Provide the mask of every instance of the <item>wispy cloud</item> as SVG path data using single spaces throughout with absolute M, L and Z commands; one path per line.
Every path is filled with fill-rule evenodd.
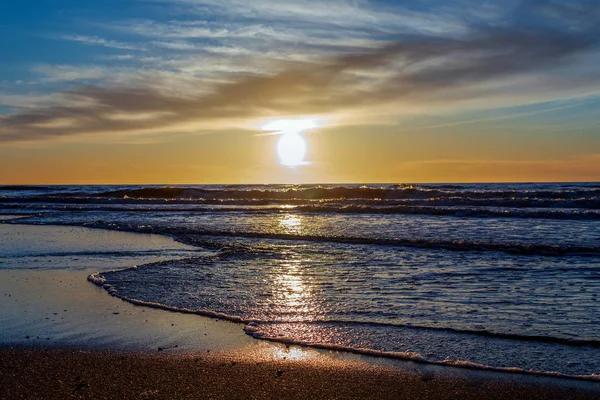
M 112 40 L 108 40 L 100 37 L 95 36 L 75 35 L 63 35 L 58 38 L 65 40 L 73 41 L 89 45 L 101 46 L 111 48 L 125 50 L 144 50 L 144 48 L 140 46 L 135 45 Z
M 452 15 L 440 15 L 429 10 L 425 11 L 417 11 L 391 3 L 378 3 L 361 0 L 331 0 L 326 2 L 315 0 L 297 0 L 284 2 L 275 0 L 257 0 L 250 2 L 239 0 L 220 1 L 210 0 L 175 0 L 169 2 L 187 5 L 193 12 L 202 15 L 210 14 L 232 20 L 268 21 L 269 25 L 288 24 L 299 25 L 326 26 L 344 29 L 390 32 L 434 33 L 436 34 L 453 32 L 457 30 L 464 30 L 464 23 L 458 18 Z
M 198 56 L 159 59 L 155 62 L 167 70 L 104 70 L 91 68 L 84 70 L 38 68 L 39 72 L 66 80 L 101 79 L 108 84 L 65 89 L 63 96 L 73 99 L 85 99 L 84 106 L 68 105 L 26 110 L 0 118 L 0 141 L 29 140 L 87 133 L 196 131 L 213 127 L 237 126 L 244 121 L 275 115 L 355 113 L 368 119 L 367 109 L 441 107 L 471 101 L 486 103 L 502 97 L 519 102 L 519 96 L 531 97 L 558 98 L 566 92 L 600 89 L 600 74 L 594 69 L 580 70 L 576 80 L 567 72 L 583 56 L 597 52 L 600 38 L 600 8 L 583 0 L 563 5 L 532 0 L 520 3 L 510 15 L 505 14 L 493 24 L 474 24 L 466 34 L 438 34 L 416 29 L 432 17 L 410 14 L 411 36 L 387 37 L 376 46 L 366 46 L 333 54 L 321 52 L 302 61 L 283 60 L 258 54 L 252 47 L 228 46 L 246 49 L 238 54 L 226 54 L 226 58 Z M 261 10 L 260 17 L 285 20 L 295 15 L 306 19 L 339 13 L 338 17 L 328 20 L 327 24 L 341 24 L 344 19 L 355 26 L 372 21 L 386 25 L 393 18 L 384 11 L 360 13 L 369 3 L 340 1 L 331 4 L 311 3 L 315 8 L 303 7 L 304 1 L 275 6 L 274 2 L 262 0 L 249 4 L 233 1 L 222 4 L 210 1 L 182 1 L 199 12 L 206 6 L 213 12 L 233 11 L 231 18 L 255 18 Z M 182 42 L 183 38 L 251 38 L 269 34 L 270 27 L 251 25 L 246 29 L 214 28 L 210 23 L 161 25 L 143 23 L 130 29 L 144 35 L 176 38 L 171 47 L 181 44 L 180 50 L 190 51 L 196 44 Z M 205 50 L 224 48 L 219 43 L 206 42 Z M 498 10 L 492 9 L 477 18 L 489 18 Z M 514 86 L 525 77 L 529 83 L 520 88 Z M 305 33 L 301 42 L 310 41 L 310 33 Z M 217 73 L 219 65 L 227 67 Z M 52 123 L 60 120 L 60 128 Z M 125 82 L 137 82 L 126 87 Z
M 130 54 L 115 54 L 117 55 L 112 55 L 104 56 L 101 58 L 108 60 L 121 60 L 119 61 L 128 60 L 133 60 L 137 58 L 134 55 Z

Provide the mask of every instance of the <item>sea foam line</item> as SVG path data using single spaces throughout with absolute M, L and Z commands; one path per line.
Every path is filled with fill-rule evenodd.
M 461 368 L 518 374 L 554 377 L 569 379 L 600 381 L 600 374 L 578 375 L 573 375 L 550 371 L 543 371 L 513 367 L 496 367 L 488 365 L 476 363 L 470 361 L 449 359 L 436 361 L 427 359 L 419 353 L 411 352 L 393 352 L 332 344 L 320 343 L 298 340 L 287 337 L 273 337 L 261 334 L 258 330 L 258 324 L 249 323 L 243 329 L 247 334 L 256 339 L 263 340 L 290 345 L 295 345 L 327 350 L 341 351 L 356 354 L 402 360 L 434 365 L 449 366 Z

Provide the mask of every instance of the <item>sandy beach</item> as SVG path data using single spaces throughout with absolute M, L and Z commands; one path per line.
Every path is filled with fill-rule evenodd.
M 85 280 L 91 272 L 138 264 L 155 260 L 154 250 L 161 249 L 162 256 L 176 257 L 192 249 L 165 237 L 66 227 L 11 225 L 0 225 L 2 235 L 3 264 L 14 263 L 13 268 L 0 270 L 0 399 L 96 398 L 101 399 L 144 398 L 170 399 L 175 398 L 314 398 L 508 399 L 600 399 L 600 384 L 595 382 L 447 367 L 272 343 L 253 339 L 243 333 L 243 325 L 194 315 L 181 314 L 131 305 L 112 296 Z M 135 247 L 142 257 L 122 258 L 123 254 L 106 253 L 117 241 Z M 43 252 L 51 253 L 54 247 L 55 260 L 40 256 Z M 81 242 L 93 247 L 82 253 Z
M 197 353 L 185 355 L 151 355 L 135 353 L 95 352 L 68 350 L 42 350 L 2 348 L 0 352 L 0 399 L 50 399 L 65 398 L 116 399 L 184 399 L 200 398 L 223 399 L 243 398 L 264 399 L 468 399 L 598 399 L 600 395 L 597 387 L 558 380 L 524 378 L 520 376 L 493 374 L 478 375 L 464 370 L 434 371 L 424 367 L 417 371 L 389 366 L 376 366 L 361 362 L 341 361 L 325 356 L 313 361 L 259 359 L 242 355 L 211 356 L 206 353 Z
M 0 271 L 0 400 L 125 399 L 215 399 L 600 400 L 600 0 L 54 0 L 34 1 L 0 0 Z

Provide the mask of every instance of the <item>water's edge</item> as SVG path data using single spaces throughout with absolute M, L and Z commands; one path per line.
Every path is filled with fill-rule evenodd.
M 435 365 L 498 372 L 581 380 L 600 382 L 600 375 L 596 374 L 584 375 L 574 375 L 548 371 L 528 370 L 516 367 L 498 367 L 470 362 L 465 360 L 443 360 L 439 361 L 429 360 L 416 352 L 393 352 L 323 343 L 315 343 L 284 337 L 270 337 L 261 334 L 257 328 L 262 321 L 253 320 L 209 310 L 196 310 L 181 308 L 160 303 L 144 301 L 119 294 L 117 289 L 108 283 L 102 274 L 126 271 L 139 268 L 135 266 L 118 270 L 105 271 L 101 273 L 97 272 L 89 275 L 87 279 L 91 283 L 104 289 L 109 295 L 136 306 L 146 307 L 179 313 L 196 315 L 204 317 L 221 319 L 242 325 L 245 333 L 258 340 L 262 340 L 289 345 L 294 345 L 318 349 L 338 351 L 362 355 L 386 358 Z M 485 336 L 530 341 L 538 341 L 565 344 L 571 346 L 583 346 L 600 347 L 600 341 L 591 340 L 589 341 L 562 339 L 558 338 L 500 334 L 484 331 L 475 333 Z M 446 330 L 461 333 L 473 334 L 474 332 L 442 328 L 435 328 L 416 326 L 409 326 L 413 329 L 427 329 Z
M 497 367 L 475 363 L 463 360 L 445 360 L 439 361 L 429 360 L 417 353 L 409 352 L 389 352 L 364 348 L 359 348 L 323 343 L 313 343 L 289 338 L 271 337 L 263 335 L 258 331 L 257 324 L 262 321 L 248 320 L 239 317 L 208 310 L 194 310 L 175 307 L 159 303 L 146 302 L 141 300 L 120 295 L 117 289 L 105 282 L 104 273 L 113 272 L 120 272 L 138 267 L 131 267 L 118 270 L 99 272 L 91 274 L 87 278 L 89 282 L 104 289 L 112 296 L 134 305 L 181 313 L 221 319 L 244 325 L 243 329 L 246 334 L 256 339 L 286 344 L 296 345 L 320 349 L 332 350 L 378 357 L 388 358 L 429 364 L 481 370 L 554 377 L 583 380 L 600 381 L 600 375 L 596 374 L 586 375 L 571 375 L 563 373 L 530 370 L 508 367 Z M 558 339 L 558 343 L 576 346 L 585 346 L 600 347 L 600 341 L 583 341 Z M 520 337 L 508 335 L 496 335 L 486 332 L 480 332 L 484 335 L 490 334 L 491 336 L 527 340 L 543 341 L 543 338 L 535 337 Z M 24 216 L 15 216 L 15 219 L 5 219 L 0 221 L 3 224 L 12 224 Z M 174 235 L 162 235 L 189 245 L 190 243 Z M 110 229 L 110 227 L 92 227 L 98 229 L 117 231 L 124 231 L 123 227 L 116 229 Z M 24 221 L 19 221 L 18 224 L 29 225 L 41 225 L 39 224 L 28 224 Z M 83 225 L 75 225 L 87 228 L 91 227 Z M 410 327 L 414 328 L 422 328 L 427 329 L 427 327 Z M 73 226 L 73 224 L 64 224 L 68 226 Z M 133 228 L 130 232 L 137 232 Z

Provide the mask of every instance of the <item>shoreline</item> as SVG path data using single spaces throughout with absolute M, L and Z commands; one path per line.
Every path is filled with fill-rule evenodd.
M 331 351 L 357 355 L 368 358 L 379 358 L 402 362 L 412 362 L 421 364 L 484 371 L 531 376 L 537 376 L 582 381 L 596 382 L 600 383 L 600 375 L 570 375 L 562 373 L 530 370 L 514 367 L 497 367 L 479 364 L 461 360 L 442 360 L 438 361 L 428 360 L 417 354 L 409 353 L 388 352 L 379 350 L 348 347 L 333 344 L 311 343 L 284 337 L 280 338 L 259 335 L 253 325 L 253 321 L 247 321 L 240 318 L 211 311 L 199 311 L 168 306 L 160 303 L 151 303 L 119 295 L 117 290 L 110 284 L 104 284 L 104 277 L 99 273 L 93 273 L 86 278 L 89 282 L 102 289 L 115 298 L 137 307 L 144 307 L 178 314 L 193 315 L 203 318 L 212 318 L 235 324 L 241 325 L 244 333 L 254 339 L 280 345 L 291 346 L 296 346 L 309 349 Z M 586 346 L 589 344 L 574 342 L 577 345 Z M 430 328 L 417 327 L 421 329 L 432 329 Z M 524 338 L 528 340 L 533 340 L 529 337 Z
M 490 398 L 496 392 L 486 387 L 495 384 L 504 394 L 496 398 L 506 398 L 508 393 L 517 393 L 517 398 L 531 398 L 541 384 L 546 398 L 600 398 L 600 384 L 594 381 L 564 376 L 536 375 L 523 371 L 502 371 L 385 357 L 379 354 L 354 354 L 344 349 L 309 347 L 256 339 L 244 332 L 241 324 L 193 314 L 178 313 L 134 305 L 115 297 L 86 280 L 89 273 L 116 268 L 104 260 L 86 259 L 78 252 L 74 263 L 98 262 L 105 267 L 88 269 L 0 269 L 0 302 L 19 304 L 15 309 L 0 311 L 0 369 L 3 389 L 0 399 L 32 396 L 26 383 L 37 381 L 37 385 L 46 392 L 66 397 L 83 393 L 66 391 L 49 378 L 31 376 L 39 365 L 46 365 L 47 371 L 59 371 L 63 382 L 77 378 L 77 371 L 62 365 L 68 363 L 79 366 L 91 376 L 99 376 L 104 371 L 112 371 L 114 363 L 123 357 L 142 368 L 150 381 L 160 381 L 161 369 L 157 366 L 164 363 L 191 382 L 199 376 L 188 371 L 190 358 L 202 356 L 207 379 L 219 381 L 218 370 L 228 363 L 225 375 L 232 374 L 231 385 L 254 380 L 253 376 L 261 376 L 266 392 L 255 392 L 257 398 L 279 397 L 277 383 L 266 378 L 268 371 L 292 367 L 300 373 L 292 388 L 299 398 L 312 397 L 310 389 L 301 385 L 302 380 L 324 387 L 331 384 L 335 392 L 323 391 L 323 398 L 353 398 L 354 393 L 361 393 L 354 382 L 369 381 L 368 385 L 386 385 L 395 396 L 407 396 L 405 384 L 416 390 L 410 395 L 419 398 L 416 393 L 433 391 L 427 398 L 448 398 L 442 387 L 458 387 L 462 398 Z M 45 225 L 1 224 L 11 230 L 27 227 L 36 232 L 87 232 L 92 235 L 112 236 L 148 242 L 148 235 L 73 227 Z M 191 391 L 197 395 L 227 398 L 244 396 L 223 386 L 214 392 L 203 392 L 200 387 Z M 127 382 L 131 365 L 118 364 L 122 382 Z M 175 242 L 170 238 L 159 237 L 151 240 L 153 246 L 159 247 Z M 129 397 L 129 388 L 116 384 L 115 398 Z M 105 398 L 99 387 L 90 391 L 91 398 Z M 386 393 L 363 392 L 373 398 L 388 398 Z M 242 364 L 247 366 L 243 373 L 228 367 Z M 165 384 L 174 391 L 164 398 L 174 397 L 178 389 Z M 341 380 L 352 391 L 339 386 Z M 485 385 L 487 392 L 474 389 Z M 432 386 L 433 377 L 440 382 Z M 560 397 L 553 397 L 556 390 Z

